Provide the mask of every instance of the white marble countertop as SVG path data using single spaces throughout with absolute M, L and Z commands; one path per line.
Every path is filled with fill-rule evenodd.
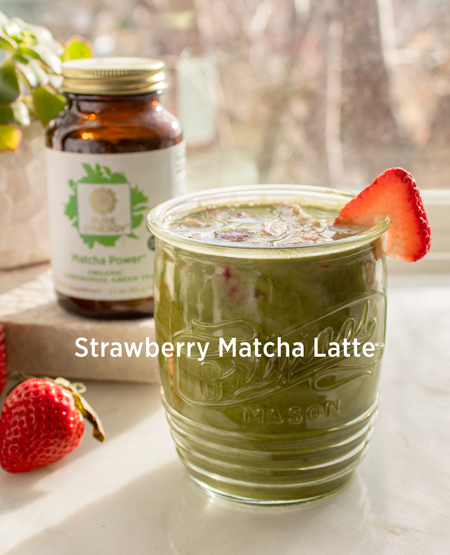
M 284 508 L 253 508 L 211 499 L 189 480 L 176 457 L 162 409 L 157 385 L 89 382 L 86 397 L 101 415 L 108 434 L 107 441 L 101 446 L 87 434 L 79 448 L 60 462 L 27 474 L 11 475 L 0 470 L 0 555 L 179 555 L 312 555 L 449 555 L 450 544 L 450 275 L 424 276 L 395 276 L 390 280 L 389 295 L 388 341 L 383 365 L 382 400 L 378 420 L 368 453 L 352 483 L 333 497 L 307 505 Z

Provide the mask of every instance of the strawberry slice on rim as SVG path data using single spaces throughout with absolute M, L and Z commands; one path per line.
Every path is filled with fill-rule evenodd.
M 430 248 L 431 240 L 430 228 L 419 190 L 412 175 L 401 168 L 391 168 L 384 172 L 378 177 L 356 197 L 346 204 L 341 210 L 335 224 L 374 226 L 380 219 L 389 218 L 391 224 L 385 235 L 386 247 L 386 254 L 391 257 L 410 262 L 417 261 L 427 254 Z

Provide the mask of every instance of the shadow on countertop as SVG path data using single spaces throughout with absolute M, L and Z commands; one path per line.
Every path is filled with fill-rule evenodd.
M 189 479 L 179 461 L 173 461 L 154 471 L 145 474 L 114 493 L 85 507 L 62 522 L 30 538 L 8 551 L 5 555 L 21 555 L 28 553 L 35 555 L 60 554 L 83 555 L 92 553 L 114 555 L 224 555 L 235 554 L 250 555 L 264 553 L 289 555 L 328 553 L 335 555 L 360 555 L 373 540 L 368 522 L 370 515 L 370 505 L 363 480 L 359 476 L 343 491 L 330 498 L 306 505 L 274 508 L 245 506 L 211 498 Z

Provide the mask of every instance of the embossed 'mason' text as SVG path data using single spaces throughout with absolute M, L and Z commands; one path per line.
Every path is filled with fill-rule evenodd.
M 323 404 L 318 403 L 309 405 L 305 407 L 293 406 L 285 409 L 273 407 L 250 406 L 244 407 L 242 415 L 244 424 L 286 424 L 298 425 L 308 421 L 315 421 L 328 419 L 339 414 L 341 402 L 339 399 L 334 401 L 329 401 Z

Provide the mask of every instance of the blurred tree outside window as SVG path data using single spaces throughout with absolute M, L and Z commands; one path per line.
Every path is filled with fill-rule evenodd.
M 303 183 L 352 189 L 361 189 L 388 166 L 399 165 L 411 171 L 422 189 L 449 189 L 450 184 L 450 3 L 446 0 L 76 0 L 0 0 L 0 10 L 34 23 L 47 26 L 56 38 L 65 39 L 78 33 L 90 39 L 98 56 L 145 56 L 162 58 L 167 64 L 171 90 L 164 95 L 164 102 L 182 118 L 189 149 L 189 178 L 193 188 L 250 183 Z

